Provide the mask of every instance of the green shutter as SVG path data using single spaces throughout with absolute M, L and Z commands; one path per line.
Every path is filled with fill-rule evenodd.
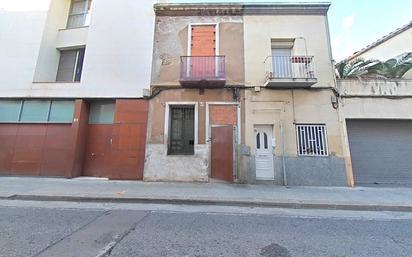
M 58 101 L 52 101 L 49 118 L 49 122 L 56 123 L 71 123 L 73 118 L 74 110 L 74 101 L 69 100 L 62 101 L 64 100 Z
M 19 118 L 20 111 L 21 105 L 21 101 L 19 100 L 3 100 L 5 101 L 0 101 L 0 122 L 5 122 L 3 123 L 12 122 L 18 122 Z

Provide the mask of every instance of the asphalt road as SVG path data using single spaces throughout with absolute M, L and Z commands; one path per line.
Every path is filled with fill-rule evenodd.
M 164 256 L 212 256 L 307 257 L 314 256 L 337 257 L 352 256 L 391 257 L 412 256 L 412 219 L 410 214 L 394 213 L 345 212 L 289 210 L 259 210 L 245 208 L 203 207 L 135 205 L 119 205 L 115 207 L 111 205 L 70 204 L 56 203 L 26 204 L 22 202 L 14 206 L 0 201 L 0 257 L 56 256 L 60 257 L 73 256 L 89 257 Z

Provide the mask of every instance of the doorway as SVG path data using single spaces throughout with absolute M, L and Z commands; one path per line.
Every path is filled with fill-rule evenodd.
M 274 180 L 274 174 L 273 151 L 273 125 L 256 125 L 254 131 L 255 129 L 255 154 L 256 176 L 256 180 Z

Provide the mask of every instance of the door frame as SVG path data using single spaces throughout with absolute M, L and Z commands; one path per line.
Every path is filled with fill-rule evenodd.
M 191 56 L 191 52 L 192 50 L 191 46 L 192 40 L 191 41 L 192 33 L 192 27 L 195 26 L 215 26 L 215 55 L 218 56 L 219 54 L 219 23 L 189 23 L 188 28 L 188 32 L 187 51 L 187 56 Z
M 263 181 L 275 181 L 276 178 L 275 173 L 275 164 L 273 158 L 274 160 L 275 154 L 273 153 L 274 149 L 273 150 L 274 147 L 272 141 L 273 138 L 275 138 L 275 133 L 274 128 L 275 128 L 274 124 L 253 124 L 253 126 L 254 138 L 253 136 L 255 159 L 255 163 L 256 163 L 257 147 L 256 143 L 257 127 L 269 127 L 271 128 L 270 132 L 271 130 L 272 137 L 268 139 L 271 143 L 270 144 L 272 149 L 270 149 L 271 154 L 272 158 L 271 157 L 272 169 L 273 180 L 272 178 L 268 179 L 259 179 L 257 178 L 256 169 L 256 164 L 255 166 L 255 176 L 256 180 Z M 256 132 L 255 130 L 256 128 Z
M 218 127 L 219 126 L 227 126 L 225 125 L 210 125 L 210 106 L 215 105 L 233 105 L 237 107 L 237 123 L 235 132 L 238 134 L 233 136 L 233 163 L 233 179 L 234 183 L 237 180 L 238 168 L 237 158 L 238 154 L 238 150 L 236 146 L 241 143 L 241 102 L 222 102 L 214 101 L 212 102 L 206 102 L 206 116 L 205 114 L 206 121 L 205 138 L 205 142 L 209 149 L 209 158 L 208 173 L 211 178 L 211 150 L 212 152 L 211 145 L 211 127 L 214 126 Z
M 177 105 L 183 105 L 194 106 L 194 144 L 195 148 L 194 150 L 196 154 L 196 147 L 198 144 L 198 102 L 166 102 L 165 105 L 164 128 L 164 143 L 167 147 L 169 141 L 170 113 L 170 106 Z

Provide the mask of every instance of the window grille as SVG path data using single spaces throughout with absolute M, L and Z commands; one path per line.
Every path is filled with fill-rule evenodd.
M 170 106 L 170 129 L 169 133 L 170 137 L 169 141 L 168 154 L 171 155 L 190 155 L 194 154 L 194 106 Z
M 326 125 L 296 125 L 297 137 L 298 151 L 298 155 L 303 156 L 327 156 L 328 154 L 327 138 Z

